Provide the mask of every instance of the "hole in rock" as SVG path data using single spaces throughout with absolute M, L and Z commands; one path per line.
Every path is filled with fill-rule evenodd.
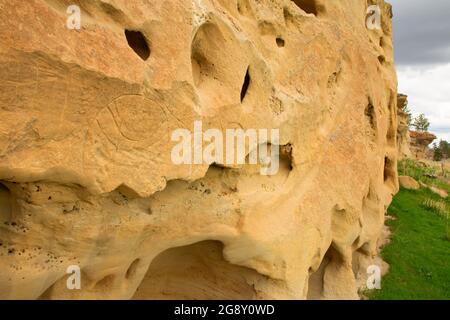
M 393 181 L 395 176 L 395 164 L 392 160 L 387 157 L 385 157 L 384 164 L 384 181 L 386 182 Z
M 148 44 L 147 41 L 142 33 L 138 31 L 125 30 L 125 34 L 127 41 L 129 45 L 140 58 L 145 61 L 149 58 L 151 52 Z
M 261 280 L 266 278 L 251 269 L 231 264 L 225 260 L 222 253 L 223 249 L 222 243 L 217 241 L 204 241 L 195 244 L 169 249 L 159 254 L 152 262 L 143 280 L 135 294 L 134 299 L 152 299 L 161 300 L 170 299 L 203 300 L 234 299 L 239 300 L 255 298 L 255 291 L 249 279 Z
M 4 184 L 0 183 L 0 222 L 6 222 L 11 220 L 12 216 L 12 196 L 10 191 Z
M 332 264 L 337 264 L 342 263 L 340 256 L 336 249 L 330 246 L 323 259 L 318 269 L 309 276 L 308 284 L 308 288 L 307 299 L 310 300 L 319 300 L 324 298 L 324 294 L 325 274 L 327 267 Z
M 395 125 L 396 121 L 395 116 L 396 112 L 395 99 L 395 93 L 391 92 L 390 98 L 389 101 L 389 126 L 387 134 L 387 142 L 394 147 L 397 141 L 397 130 Z
M 131 279 L 136 273 L 136 271 L 139 265 L 140 261 L 140 259 L 135 259 L 129 267 L 126 273 L 126 279 Z
M 389 171 L 388 173 L 389 167 L 389 160 L 386 156 L 385 158 L 384 165 L 384 181 L 387 181 L 389 178 Z
M 298 7 L 307 13 L 317 15 L 319 11 L 318 8 L 316 1 L 317 0 L 292 0 Z
M 375 109 L 371 100 L 370 98 L 369 101 L 369 102 L 365 110 L 365 115 L 369 122 L 371 128 L 375 131 L 377 130 L 376 117 Z
M 378 61 L 382 64 L 384 64 L 386 61 L 385 57 L 383 55 L 379 55 L 381 56 L 378 56 Z
M 192 45 L 191 59 L 193 76 L 194 83 L 196 87 L 203 107 L 211 110 L 219 108 L 224 105 L 238 104 L 240 98 L 242 79 L 245 69 L 248 65 L 244 64 L 244 57 L 239 42 L 226 26 L 219 23 L 208 22 L 202 25 L 198 30 L 193 40 Z
M 293 158 L 292 151 L 293 153 L 293 148 L 291 144 L 286 144 L 288 145 L 280 146 L 280 168 L 284 168 L 284 170 L 286 170 L 290 172 L 293 170 Z
M 249 72 L 249 69 L 247 69 L 242 88 L 240 98 L 241 96 L 241 103 L 244 100 L 250 85 L 251 80 Z
M 276 40 L 277 46 L 280 47 L 280 48 L 285 46 L 285 40 L 280 37 L 277 37 Z

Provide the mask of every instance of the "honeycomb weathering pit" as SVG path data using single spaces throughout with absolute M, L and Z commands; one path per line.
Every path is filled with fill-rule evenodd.
M 382 8 L 382 29 L 369 30 L 366 26 L 367 1 L 215 0 L 167 1 L 111 0 L 14 0 L 0 3 L 0 270 L 0 299 L 358 299 L 358 289 L 365 281 L 367 266 L 377 260 L 386 209 L 398 189 L 396 164 L 397 150 L 397 83 L 392 50 L 391 6 L 382 0 L 370 1 Z M 278 172 L 271 176 L 260 175 L 260 164 L 229 165 L 225 163 L 175 164 L 171 161 L 172 133 L 180 127 L 192 131 L 195 121 L 202 121 L 204 129 L 280 129 L 280 163 Z M 74 4 L 80 7 L 81 28 L 75 31 L 67 27 L 67 6 Z M 67 288 L 68 266 L 80 266 L 81 289 L 71 290 Z
M 147 41 L 142 33 L 135 31 L 125 30 L 125 35 L 127 39 L 129 45 L 144 61 L 148 59 L 150 55 L 150 49 L 148 45 Z

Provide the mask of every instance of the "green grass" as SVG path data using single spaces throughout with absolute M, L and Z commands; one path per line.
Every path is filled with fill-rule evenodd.
M 371 299 L 392 300 L 396 299 L 405 300 L 428 299 L 450 300 L 450 246 L 448 224 L 448 217 L 438 215 L 433 209 L 426 208 L 423 204 L 427 199 L 442 201 L 439 197 L 427 189 L 422 189 L 415 191 L 401 189 L 387 212 L 396 219 L 387 222 L 392 232 L 392 241 L 382 251 L 382 258 L 391 265 L 389 272 L 382 280 L 382 289 L 372 291 L 367 295 Z M 449 200 L 444 200 L 449 208 Z
M 444 200 L 434 200 L 430 198 L 427 198 L 422 204 L 423 207 L 428 210 L 432 211 L 445 218 L 448 218 L 448 211 L 446 203 Z
M 413 178 L 417 181 L 420 181 L 430 186 L 434 186 L 444 190 L 450 193 L 450 184 L 446 183 L 445 179 L 450 179 L 450 173 L 447 169 L 442 173 L 442 169 L 435 167 L 425 167 L 419 164 L 417 161 L 409 159 L 406 159 L 399 161 L 398 166 L 399 175 L 404 175 L 409 176 Z M 434 179 L 426 176 L 429 175 L 435 175 L 440 177 Z

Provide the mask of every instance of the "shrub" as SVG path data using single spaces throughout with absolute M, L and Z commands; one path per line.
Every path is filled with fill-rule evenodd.
M 430 123 L 424 114 L 420 114 L 417 118 L 414 119 L 413 126 L 417 131 L 423 132 L 427 132 L 429 128 L 430 124 Z

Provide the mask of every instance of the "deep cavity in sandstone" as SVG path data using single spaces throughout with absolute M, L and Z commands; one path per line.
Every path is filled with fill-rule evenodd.
M 0 268 L 0 299 L 162 299 L 171 298 L 208 299 L 311 299 L 358 298 L 358 289 L 365 283 L 367 266 L 381 263 L 377 256 L 382 239 L 385 211 L 397 189 L 397 88 L 392 45 L 391 6 L 382 0 L 370 1 L 381 7 L 382 29 L 366 29 L 367 1 L 277 0 L 195 0 L 191 1 L 91 0 L 11 0 L 0 5 Z M 262 144 L 280 148 L 280 169 L 275 176 L 261 176 L 259 164 L 231 166 L 218 162 L 199 165 L 175 165 L 171 160 L 172 132 L 180 127 L 192 131 L 195 121 L 202 121 L 204 129 L 280 129 L 280 141 L 263 140 Z M 73 2 L 81 8 L 81 30 L 67 29 L 67 8 Z M 68 266 L 80 266 L 81 290 L 67 290 Z
M 136 53 L 140 57 L 144 60 L 144 61 L 148 59 L 150 55 L 150 49 L 148 44 L 147 41 L 142 33 L 138 31 L 125 30 L 125 34 L 129 45 Z

